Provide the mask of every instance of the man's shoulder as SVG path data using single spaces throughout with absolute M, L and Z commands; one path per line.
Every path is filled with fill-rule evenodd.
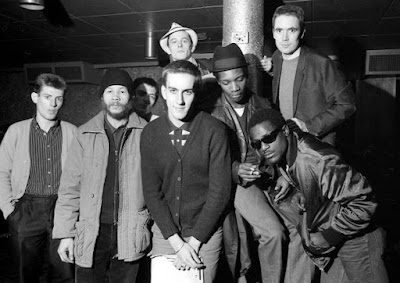
M 12 124 L 8 127 L 7 132 L 18 132 L 20 131 L 25 132 L 25 129 L 30 127 L 31 123 L 33 119 L 31 118 L 29 119 L 28 119 L 16 122 Z
M 204 111 L 202 111 L 197 115 L 201 115 L 202 117 L 202 123 L 206 124 L 206 126 L 212 128 L 221 129 L 221 130 L 225 129 L 225 124 L 219 120 L 219 119 L 208 113 Z
M 319 51 L 306 46 L 302 46 L 300 54 L 301 57 L 306 57 L 307 62 L 313 61 L 317 61 L 318 63 L 325 62 L 332 62 L 332 61 L 326 54 L 319 52 Z
M 315 156 L 318 160 L 320 160 L 326 156 L 333 156 L 340 157 L 340 155 L 338 151 L 333 147 L 327 143 L 320 140 L 314 136 L 310 134 L 304 134 L 298 141 L 297 149 L 300 154 L 304 154 L 311 155 Z
M 65 121 L 61 121 L 61 125 L 65 127 L 66 129 L 76 132 L 77 128 L 75 125 L 69 122 Z
M 96 129 L 96 130 L 100 129 L 104 129 L 104 115 L 101 111 L 85 123 L 79 126 L 78 128 L 78 132 L 80 133 L 88 131 L 92 131 Z

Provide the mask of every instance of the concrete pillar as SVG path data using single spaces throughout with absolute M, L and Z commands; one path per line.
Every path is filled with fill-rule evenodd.
M 264 0 L 223 0 L 223 38 L 222 45 L 225 46 L 231 43 L 237 43 L 237 44 L 245 55 L 246 60 L 249 64 L 249 75 L 248 86 L 252 91 L 261 96 L 264 96 L 263 83 L 263 75 L 257 67 L 259 60 L 263 57 L 264 33 Z

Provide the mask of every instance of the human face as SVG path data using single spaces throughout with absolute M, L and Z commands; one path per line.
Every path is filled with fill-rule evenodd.
M 192 51 L 192 44 L 191 39 L 188 33 L 184 31 L 178 31 L 176 32 L 171 34 L 168 38 L 168 45 L 170 52 L 169 54 L 171 55 L 174 61 L 179 60 L 187 60 L 191 57 Z
M 221 87 L 223 92 L 226 96 L 229 101 L 233 106 L 240 105 L 242 100 L 243 100 L 245 88 L 247 80 L 245 73 L 243 68 L 238 68 L 229 70 L 218 73 L 218 83 Z
M 192 75 L 184 73 L 171 73 L 167 74 L 166 83 L 161 88 L 162 96 L 166 101 L 168 109 L 168 116 L 170 120 L 176 127 L 180 127 L 184 124 L 184 120 L 187 116 L 194 100 L 195 94 L 193 88 L 195 81 L 195 77 Z
M 258 141 L 261 141 L 261 148 L 257 150 L 260 156 L 265 159 L 268 164 L 275 164 L 282 160 L 285 156 L 287 150 L 287 146 L 286 129 L 278 130 L 279 131 L 276 136 L 276 139 L 270 143 L 266 143 L 262 141 L 267 136 L 276 133 L 277 127 L 273 126 L 270 122 L 266 121 L 256 125 L 250 129 L 250 134 L 251 142 L 254 143 Z
M 149 113 L 151 109 L 154 105 L 156 99 L 157 89 L 153 86 L 143 83 L 137 87 L 135 91 L 135 95 L 132 102 L 135 109 L 138 112 L 145 114 Z
M 281 15 L 276 17 L 273 30 L 273 38 L 274 36 L 276 46 L 283 55 L 283 57 L 292 55 L 300 46 L 300 40 L 303 38 L 305 31 L 301 31 L 300 26 L 300 22 L 298 18 L 294 16 L 290 15 Z
M 128 90 L 125 86 L 119 85 L 111 85 L 104 90 L 102 99 L 103 101 L 103 107 L 106 111 L 109 116 L 117 120 L 121 120 L 127 118 L 129 114 L 132 107 L 130 103 L 129 104 L 130 96 Z
M 63 100 L 64 90 L 57 89 L 53 87 L 44 85 L 40 89 L 39 93 L 32 92 L 31 96 L 32 100 L 36 105 L 36 118 L 39 120 L 53 121 L 57 119 L 58 112 L 63 104 Z

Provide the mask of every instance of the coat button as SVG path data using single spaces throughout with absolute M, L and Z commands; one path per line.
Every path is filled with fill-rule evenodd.
M 92 192 L 91 197 L 92 198 L 94 198 L 94 194 Z

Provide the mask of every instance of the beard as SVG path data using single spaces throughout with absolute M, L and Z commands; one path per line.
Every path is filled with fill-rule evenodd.
M 103 100 L 102 102 L 102 106 L 103 108 L 109 116 L 119 121 L 124 119 L 128 118 L 132 111 L 132 105 L 131 101 L 124 105 L 119 103 L 120 102 L 116 102 L 108 104 L 106 104 Z M 118 112 L 111 112 L 111 110 L 110 110 L 112 106 L 118 106 L 122 107 L 122 111 Z

